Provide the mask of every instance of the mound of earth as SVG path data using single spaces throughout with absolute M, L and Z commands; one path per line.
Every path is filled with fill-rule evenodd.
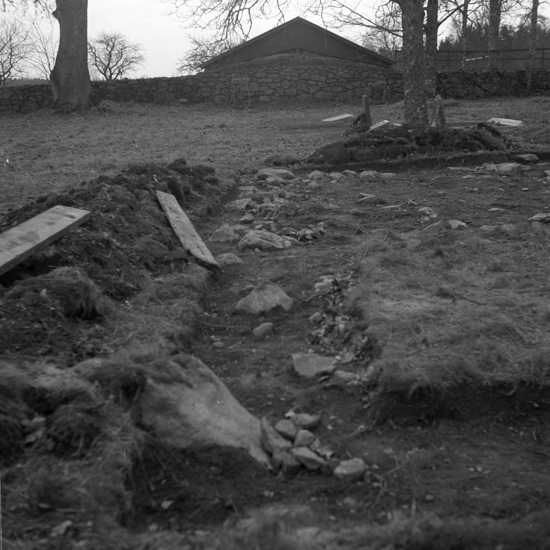
M 318 149 L 305 160 L 309 163 L 316 164 L 338 165 L 354 163 L 363 163 L 371 161 L 401 159 L 419 156 L 427 156 L 472 153 L 478 151 L 507 151 L 507 142 L 497 129 L 485 123 L 481 123 L 472 128 L 447 128 L 439 129 L 433 128 L 423 131 L 414 131 L 402 126 L 386 127 L 370 131 L 368 126 L 359 123 L 346 133 L 345 139 L 324 146 Z
M 181 295 L 183 286 L 194 294 L 207 277 L 197 266 L 184 269 L 190 260 L 173 231 L 156 198 L 155 190 L 172 193 L 192 220 L 212 212 L 231 188 L 231 183 L 219 181 L 212 167 L 206 165 L 190 166 L 181 157 L 167 166 L 151 164 L 132 167 L 113 178 L 103 177 L 66 188 L 62 193 L 38 197 L 36 201 L 8 214 L 0 226 L 3 231 L 24 222 L 55 205 L 71 206 L 92 212 L 89 220 L 0 277 L 0 358 L 56 356 L 63 362 L 106 353 L 105 339 L 116 332 L 114 328 L 121 323 L 120 310 L 138 293 L 143 293 L 137 304 L 143 308 L 144 303 L 151 314 L 152 303 L 160 301 L 159 292 L 166 300 L 170 292 Z M 184 279 L 172 280 L 161 289 L 160 280 L 181 271 L 193 274 Z M 186 315 L 194 308 L 188 307 L 185 314 L 174 305 L 173 317 Z

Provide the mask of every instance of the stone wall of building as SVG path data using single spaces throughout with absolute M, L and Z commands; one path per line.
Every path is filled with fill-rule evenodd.
M 273 58 L 235 66 L 230 70 L 209 71 L 184 77 L 92 82 L 92 101 L 96 104 L 105 99 L 120 102 L 148 102 L 166 104 L 181 102 L 252 103 L 266 103 L 292 101 L 337 100 L 350 100 L 361 97 L 370 88 L 373 101 L 402 99 L 403 95 L 402 74 L 392 69 L 384 69 L 351 62 L 338 61 L 300 56 L 277 56 Z M 516 96 L 527 95 L 526 71 L 497 71 L 476 73 L 457 71 L 438 73 L 437 90 L 444 97 L 471 99 L 505 95 Z M 49 85 L 29 85 L 0 88 L 0 110 L 13 110 L 25 113 L 50 105 L 53 101 Z M 533 73 L 535 94 L 550 94 L 550 71 L 539 70 Z

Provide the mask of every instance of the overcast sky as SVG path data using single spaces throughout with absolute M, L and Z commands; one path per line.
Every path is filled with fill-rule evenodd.
M 145 65 L 134 74 L 138 77 L 145 76 L 151 77 L 168 76 L 174 76 L 178 60 L 191 47 L 186 38 L 189 34 L 200 34 L 201 30 L 184 29 L 175 16 L 166 15 L 170 6 L 158 0 L 89 0 L 88 22 L 89 26 L 89 38 L 92 38 L 102 31 L 119 31 L 132 42 L 142 44 L 146 60 Z M 252 37 L 268 30 L 277 25 L 277 19 L 270 21 L 258 21 L 254 27 Z M 287 13 L 286 17 L 288 21 L 299 13 Z M 314 22 L 318 22 L 311 18 L 307 18 Z

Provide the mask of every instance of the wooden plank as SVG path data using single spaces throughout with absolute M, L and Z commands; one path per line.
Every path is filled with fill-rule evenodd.
M 43 249 L 62 236 L 72 228 L 80 225 L 90 218 L 91 214 L 89 211 L 58 205 L 25 222 L 0 234 L 0 274 L 5 273 L 33 254 Z
M 343 120 L 348 118 L 352 118 L 356 115 L 348 114 L 340 114 L 342 115 L 337 115 L 329 118 L 323 119 L 322 118 L 322 122 L 333 122 Z
M 157 190 L 156 195 L 174 231 L 178 237 L 184 249 L 194 256 L 199 262 L 209 267 L 221 268 L 193 226 L 187 215 L 181 208 L 174 196 Z

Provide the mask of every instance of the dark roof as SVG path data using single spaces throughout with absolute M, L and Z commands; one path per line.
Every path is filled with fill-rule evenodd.
M 295 18 L 214 57 L 202 64 L 202 68 L 207 69 L 220 68 L 262 57 L 284 53 L 290 53 L 300 51 L 346 60 L 385 67 L 393 65 L 393 60 L 361 46 L 330 31 L 300 17 Z

